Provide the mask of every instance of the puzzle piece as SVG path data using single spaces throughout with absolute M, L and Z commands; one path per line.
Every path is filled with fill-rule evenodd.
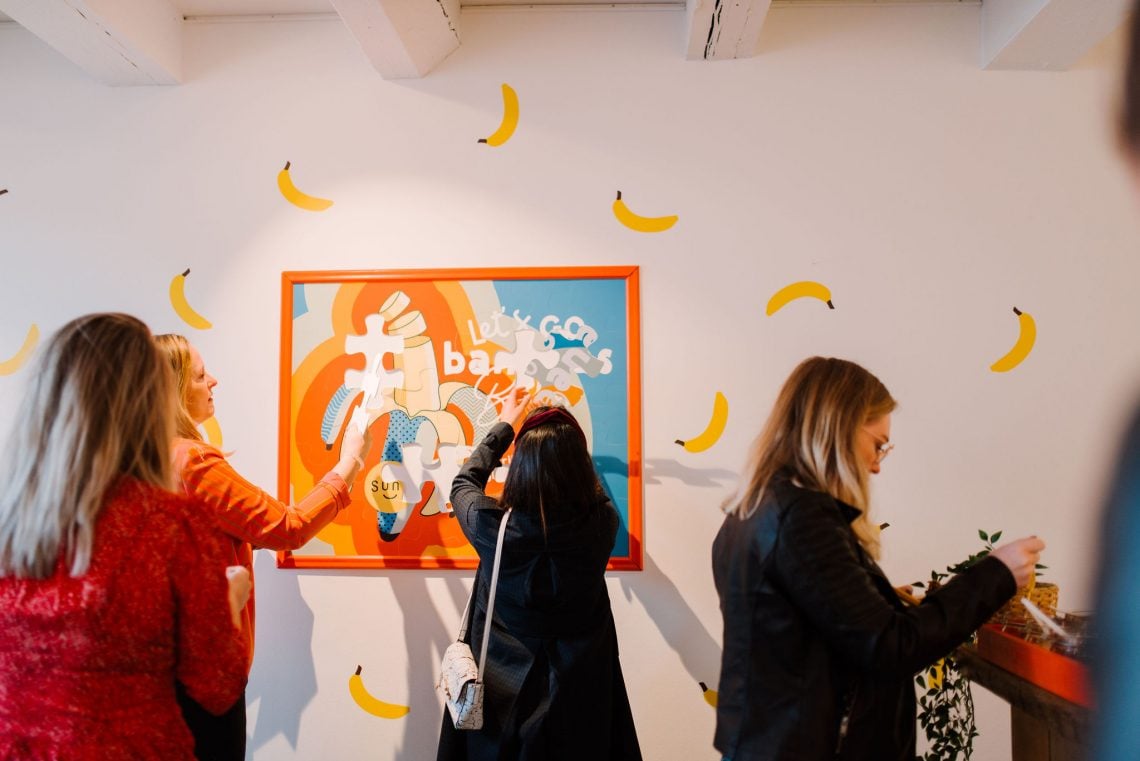
M 384 481 L 400 481 L 407 504 L 417 504 L 422 498 L 422 487 L 429 482 L 433 482 L 440 495 L 442 505 L 441 512 L 452 512 L 449 499 L 452 483 L 462 464 L 471 454 L 472 448 L 468 446 L 443 444 L 438 446 L 438 458 L 434 461 L 425 462 L 425 447 L 419 443 L 408 443 L 401 447 L 403 462 L 387 462 L 382 469 Z
M 556 350 L 559 354 L 558 364 L 551 368 L 546 368 L 536 365 L 528 368 L 528 375 L 535 378 L 541 385 L 553 386 L 560 391 L 565 391 L 573 385 L 575 375 L 585 374 L 592 378 L 612 372 L 611 349 L 603 349 L 596 358 L 589 350 L 575 346 Z
M 350 335 L 345 337 L 345 354 L 363 354 L 366 361 L 366 371 L 346 370 L 344 376 L 344 385 L 350 389 L 361 389 L 365 395 L 363 406 L 368 410 L 375 411 L 385 409 L 385 395 L 391 396 L 395 390 L 403 386 L 405 379 L 402 370 L 386 370 L 383 365 L 384 354 L 401 354 L 406 346 L 404 336 L 390 335 L 384 332 L 385 319 L 379 314 L 370 314 L 365 317 L 366 332 L 362 335 Z
M 495 354 L 493 372 L 507 372 L 516 376 L 516 384 L 520 384 L 523 378 L 533 379 L 540 366 L 549 370 L 557 366 L 560 358 L 557 350 L 545 349 L 537 331 L 528 327 L 514 331 L 515 351 L 500 351 Z
M 365 317 L 365 324 L 366 332 L 362 335 L 350 335 L 345 337 L 345 354 L 364 354 L 369 365 L 375 356 L 389 353 L 394 354 L 403 353 L 405 337 L 385 333 L 383 329 L 385 324 L 383 317 L 378 314 L 370 314 Z

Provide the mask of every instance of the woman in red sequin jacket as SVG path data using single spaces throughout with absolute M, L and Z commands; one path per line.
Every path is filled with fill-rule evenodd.
M 244 647 L 233 621 L 240 601 L 230 602 L 223 547 L 211 525 L 189 501 L 172 493 L 170 446 L 175 400 L 172 378 L 143 322 L 123 314 L 101 314 L 79 318 L 64 326 L 46 345 L 17 418 L 0 490 L 0 759 L 90 761 L 118 758 L 190 761 L 194 747 L 175 698 L 176 679 L 209 710 L 220 713 L 233 704 L 244 688 Z

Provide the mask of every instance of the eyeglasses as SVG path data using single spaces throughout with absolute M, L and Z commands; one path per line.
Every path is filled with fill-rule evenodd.
M 881 444 L 876 447 L 876 463 L 881 463 L 894 448 L 894 444 L 887 442 Z

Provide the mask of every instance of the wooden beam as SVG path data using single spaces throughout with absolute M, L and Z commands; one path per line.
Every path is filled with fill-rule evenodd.
M 386 79 L 423 77 L 459 46 L 459 0 L 329 0 L 374 67 Z
M 1067 70 L 1123 22 L 1131 5 L 1131 0 L 985 0 L 982 5 L 982 67 L 988 69 Z
M 761 30 L 772 0 L 686 0 L 687 22 L 686 58 L 690 60 L 722 60 L 751 57 L 756 54 Z
M 10 17 L 98 80 L 110 85 L 176 85 L 182 78 L 182 15 L 165 0 L 0 0 L 0 12 Z

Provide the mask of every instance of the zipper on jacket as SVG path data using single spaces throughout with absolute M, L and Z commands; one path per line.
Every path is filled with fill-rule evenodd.
M 845 700 L 844 712 L 839 723 L 837 742 L 835 750 L 835 757 L 839 759 L 844 742 L 849 730 L 850 721 L 852 716 L 856 697 L 858 690 L 854 687 Z

